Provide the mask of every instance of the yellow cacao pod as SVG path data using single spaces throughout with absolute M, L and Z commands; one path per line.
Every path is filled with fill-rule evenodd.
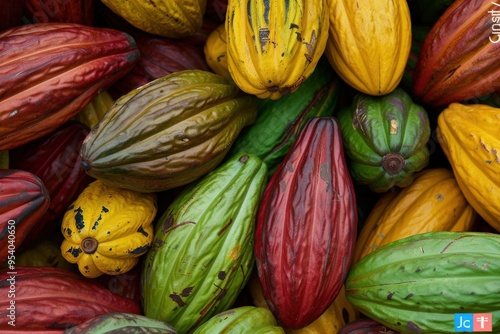
M 225 23 L 223 23 L 210 33 L 206 41 L 204 48 L 204 53 L 206 61 L 211 70 L 215 73 L 222 76 L 227 78 L 231 78 L 231 76 L 228 68 L 227 57 L 227 35 L 225 29 Z
M 451 170 L 443 168 L 431 168 L 418 173 L 411 185 L 400 190 L 389 191 L 380 198 L 370 212 L 360 232 L 356 242 L 352 260 L 353 264 L 357 263 L 360 259 L 388 243 L 417 234 L 434 231 L 470 231 L 474 229 L 476 213 L 466 200 Z
M 343 80 L 358 91 L 371 95 L 385 95 L 394 90 L 402 79 L 411 48 L 411 25 L 409 8 L 406 0 L 372 1 L 342 0 L 328 0 L 330 25 L 329 30 L 329 35 L 325 53 L 331 65 Z
M 302 82 L 309 77 L 323 53 L 326 45 L 329 21 L 326 0 L 229 0 L 226 16 L 227 50 L 227 60 L 230 73 L 236 84 L 244 91 L 262 98 L 277 99 L 283 95 L 295 91 Z
M 180 38 L 192 36 L 202 27 L 204 14 L 206 7 L 206 0 L 157 0 L 153 1 L 147 0 L 102 0 L 102 3 L 108 7 L 116 14 L 124 19 L 132 25 L 141 30 L 149 33 L 171 38 Z
M 467 105 L 456 103 L 452 103 L 438 115 L 437 137 L 440 144 L 451 165 L 458 183 L 467 200 L 480 216 L 496 230 L 500 232 L 500 108 L 495 108 L 484 104 Z
M 61 245 L 61 253 L 66 260 L 71 263 L 77 263 L 80 271 L 84 276 L 92 278 L 97 277 L 103 274 L 116 275 L 130 271 L 138 262 L 140 256 L 148 251 L 153 239 L 153 223 L 157 210 L 155 193 L 142 193 L 109 185 L 97 179 L 87 186 L 73 203 L 69 207 L 63 217 L 61 228 L 62 233 L 65 238 Z

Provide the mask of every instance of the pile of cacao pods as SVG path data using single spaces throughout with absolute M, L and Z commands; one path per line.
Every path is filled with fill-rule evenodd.
M 500 333 L 500 3 L 482 0 L 416 0 L 366 1 L 344 0 L 127 0 L 15 0 L 2 5 L 0 29 L 0 331 L 8 333 L 322 333 L 447 333 L 476 331 Z

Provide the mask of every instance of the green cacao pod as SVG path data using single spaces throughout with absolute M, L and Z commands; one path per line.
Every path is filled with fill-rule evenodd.
M 339 112 L 338 117 L 350 173 L 356 183 L 368 185 L 370 189 L 376 192 L 384 192 L 395 186 L 404 187 L 409 185 L 413 181 L 414 173 L 421 170 L 429 164 L 429 151 L 426 145 L 431 133 L 428 115 L 425 109 L 414 103 L 408 94 L 399 88 L 388 94 L 380 97 L 376 97 L 360 94 L 355 96 L 352 104 Z
M 259 100 L 257 117 L 254 123 L 243 130 L 234 143 L 231 152 L 243 152 L 256 154 L 267 164 L 269 177 L 275 171 L 293 144 L 298 134 L 308 120 L 312 117 L 332 116 L 339 97 L 340 80 L 327 61 L 322 59 L 310 77 L 293 93 L 286 95 L 277 100 L 265 99 Z
M 216 314 L 229 309 L 247 282 L 254 264 L 253 247 L 256 213 L 266 180 L 267 167 L 256 155 L 238 155 L 233 156 L 201 179 L 186 186 L 170 205 L 157 222 L 153 244 L 145 259 L 142 280 L 142 286 L 145 315 L 171 324 L 180 333 L 190 332 Z
M 276 320 L 270 310 L 264 307 L 248 306 L 242 306 L 240 307 L 231 309 L 220 313 L 214 316 L 195 330 L 192 334 L 214 334 L 212 333 L 225 334 L 251 333 L 254 334 L 278 334 L 285 333 L 284 329 L 278 326 Z
M 500 272 L 500 235 L 482 232 L 448 232 L 441 231 L 418 234 L 392 242 L 367 255 L 351 268 L 345 284 L 347 298 L 360 312 L 394 330 L 406 333 L 454 333 L 454 313 L 490 313 L 493 331 L 497 334 L 500 329 L 500 286 L 499 282 Z
M 70 328 L 65 331 L 65 334 L 82 334 L 86 333 L 99 334 L 127 333 L 144 334 L 177 334 L 176 330 L 168 324 L 160 321 L 148 318 L 142 315 L 120 312 L 113 312 L 111 313 L 103 314 L 90 319 L 76 326 Z
M 256 116 L 258 99 L 243 92 L 229 79 L 210 72 L 198 70 L 186 70 L 169 74 L 136 89 L 118 99 L 86 138 L 81 148 L 82 166 L 90 176 L 116 186 L 142 192 L 153 192 L 162 191 L 188 184 L 216 167 L 227 154 L 233 142 L 243 127 L 252 123 Z

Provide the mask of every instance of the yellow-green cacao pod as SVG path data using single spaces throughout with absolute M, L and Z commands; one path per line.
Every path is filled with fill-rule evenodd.
M 227 50 L 227 57 L 228 67 L 232 77 L 238 86 L 244 91 L 262 98 L 278 99 L 283 95 L 295 91 L 302 82 L 311 74 L 324 51 L 328 35 L 329 20 L 326 0 L 277 0 L 273 1 L 265 0 L 229 0 L 226 16 Z
M 240 90 L 232 80 L 207 71 L 195 70 L 177 71 L 155 80 L 130 92 L 118 99 L 84 140 L 81 150 L 82 166 L 90 176 L 115 186 L 142 192 L 158 192 L 185 185 L 214 169 L 225 157 L 242 128 L 253 123 L 257 114 L 257 104 L 259 99 Z

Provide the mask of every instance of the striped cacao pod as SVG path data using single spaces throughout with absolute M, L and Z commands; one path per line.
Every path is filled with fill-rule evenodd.
M 156 223 L 155 235 L 152 247 L 144 260 L 142 280 L 143 301 L 145 315 L 169 323 L 180 333 L 191 332 L 213 316 L 230 308 L 249 279 L 254 263 L 253 243 L 256 215 L 261 195 L 267 179 L 265 165 L 258 157 L 251 155 L 234 155 L 201 179 L 188 185 L 174 200 Z
M 186 70 L 173 73 L 153 81 L 118 99 L 84 141 L 81 151 L 82 165 L 89 175 L 119 187 L 145 192 L 157 192 L 185 185 L 207 173 L 218 165 L 227 154 L 233 142 L 243 127 L 252 123 L 256 116 L 258 99 L 241 91 L 231 80 L 206 71 L 194 70 Z
M 278 99 L 283 95 L 293 92 L 310 76 L 324 51 L 328 35 L 329 20 L 326 0 L 278 0 L 274 1 L 262 0 L 229 0 L 226 15 L 227 52 L 227 60 L 230 73 L 237 85 L 244 91 L 262 98 Z
M 446 106 L 454 102 L 462 102 L 496 92 L 500 93 L 500 67 L 497 62 L 500 51 L 500 3 L 488 0 L 455 0 L 446 10 L 432 28 L 425 38 L 413 75 L 413 93 L 427 105 L 440 106 Z
M 100 91 L 113 83 L 131 69 L 139 57 L 139 53 L 132 38 L 128 35 L 117 30 L 91 27 L 66 23 L 41 23 L 12 28 L 0 33 L 0 150 L 16 148 L 51 132 L 74 116 L 89 103 Z
M 357 207 L 353 184 L 346 165 L 339 128 L 336 119 L 332 117 L 316 117 L 310 119 L 301 132 L 290 151 L 271 178 L 268 183 L 259 208 L 255 241 L 255 252 L 258 274 L 265 299 L 270 309 L 283 327 L 294 329 L 306 326 L 318 318 L 334 301 L 341 289 L 348 272 L 355 242 L 357 226 Z

